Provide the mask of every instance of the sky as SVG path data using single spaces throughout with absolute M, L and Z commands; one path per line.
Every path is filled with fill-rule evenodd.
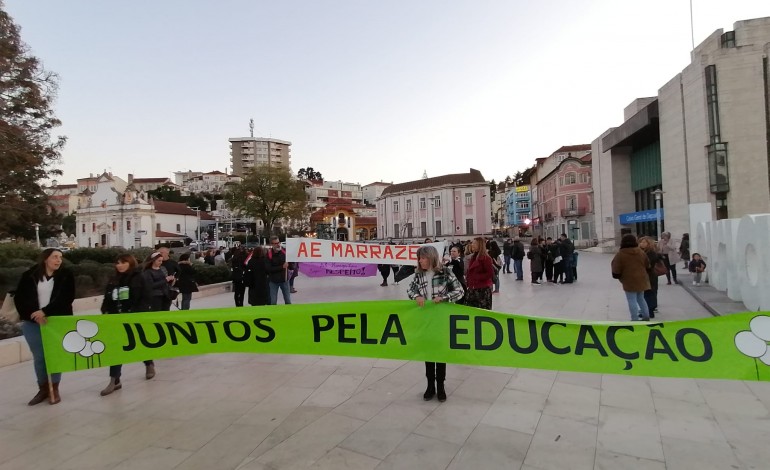
M 60 87 L 54 111 L 64 124 L 56 131 L 69 139 L 62 155 L 60 185 L 107 170 L 120 177 L 173 177 L 173 171 L 230 171 L 229 138 L 249 136 L 249 119 L 254 119 L 256 136 L 291 141 L 292 171 L 311 166 L 328 180 L 367 184 L 377 181 L 396 183 L 478 169 L 486 179 L 498 181 L 525 169 L 564 145 L 591 144 L 602 132 L 623 122 L 623 109 L 637 97 L 651 96 L 691 62 L 690 0 L 387 0 L 286 0 L 135 0 L 128 2 L 37 0 L 5 0 L 5 8 L 22 30 L 22 38 L 47 69 L 60 75 Z M 770 16 L 770 3 L 765 0 L 692 0 L 695 45 L 717 29 L 732 30 L 734 21 Z

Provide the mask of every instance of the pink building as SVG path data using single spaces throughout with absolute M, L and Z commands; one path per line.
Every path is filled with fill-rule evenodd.
M 595 237 L 591 158 L 590 145 L 563 147 L 549 157 L 537 161 L 536 189 L 537 193 L 536 201 L 539 230 L 536 232 L 542 236 L 555 238 L 564 233 L 579 246 L 589 246 Z

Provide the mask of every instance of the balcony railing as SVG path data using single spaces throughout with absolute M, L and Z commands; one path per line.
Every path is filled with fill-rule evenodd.
M 586 213 L 586 209 L 583 207 L 577 207 L 579 208 L 569 209 L 562 209 L 561 212 L 561 216 L 563 217 L 580 216 L 584 216 Z

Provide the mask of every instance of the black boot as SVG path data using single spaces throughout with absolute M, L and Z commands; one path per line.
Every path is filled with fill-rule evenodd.
M 435 380 L 431 378 L 427 378 L 427 387 L 425 392 L 423 396 L 424 400 L 427 401 L 431 400 L 436 394 Z
M 37 394 L 28 402 L 28 406 L 33 406 L 43 402 L 49 398 L 49 386 L 48 382 L 43 384 L 39 384 L 39 390 Z
M 423 396 L 424 400 L 427 401 L 431 400 L 436 394 L 435 381 L 436 374 L 435 369 L 435 363 L 430 362 L 426 362 L 425 365 L 426 370 L 427 386 L 426 390 Z
M 447 397 L 444 386 L 444 382 L 442 381 L 437 381 L 436 385 L 437 391 L 437 397 L 439 402 L 445 402 L 447 398 Z
M 442 402 L 446 401 L 447 397 L 444 387 L 444 383 L 446 374 L 446 363 L 436 363 L 436 376 L 437 396 L 439 401 Z

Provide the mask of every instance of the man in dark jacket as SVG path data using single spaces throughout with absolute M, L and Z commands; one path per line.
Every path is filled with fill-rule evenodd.
M 568 284 L 573 282 L 573 278 L 572 261 L 574 249 L 574 245 L 568 238 L 566 234 L 562 233 L 560 237 L 560 254 L 562 257 L 562 271 L 566 278 L 561 283 Z
M 514 271 L 516 274 L 516 280 L 519 281 L 523 280 L 523 260 L 525 256 L 525 248 L 519 237 L 515 237 L 512 246 L 512 256 L 514 263 Z
M 503 248 L 504 263 L 502 269 L 503 273 L 511 273 L 510 266 L 510 262 L 512 257 L 513 247 L 513 241 L 509 238 L 504 241 Z
M 285 304 L 291 304 L 290 288 L 288 280 L 288 272 L 289 264 L 286 260 L 286 252 L 281 248 L 279 237 L 273 236 L 270 241 L 271 247 L 268 253 L 266 263 L 269 283 L 270 305 L 277 305 L 277 298 L 278 290 L 281 290 Z

